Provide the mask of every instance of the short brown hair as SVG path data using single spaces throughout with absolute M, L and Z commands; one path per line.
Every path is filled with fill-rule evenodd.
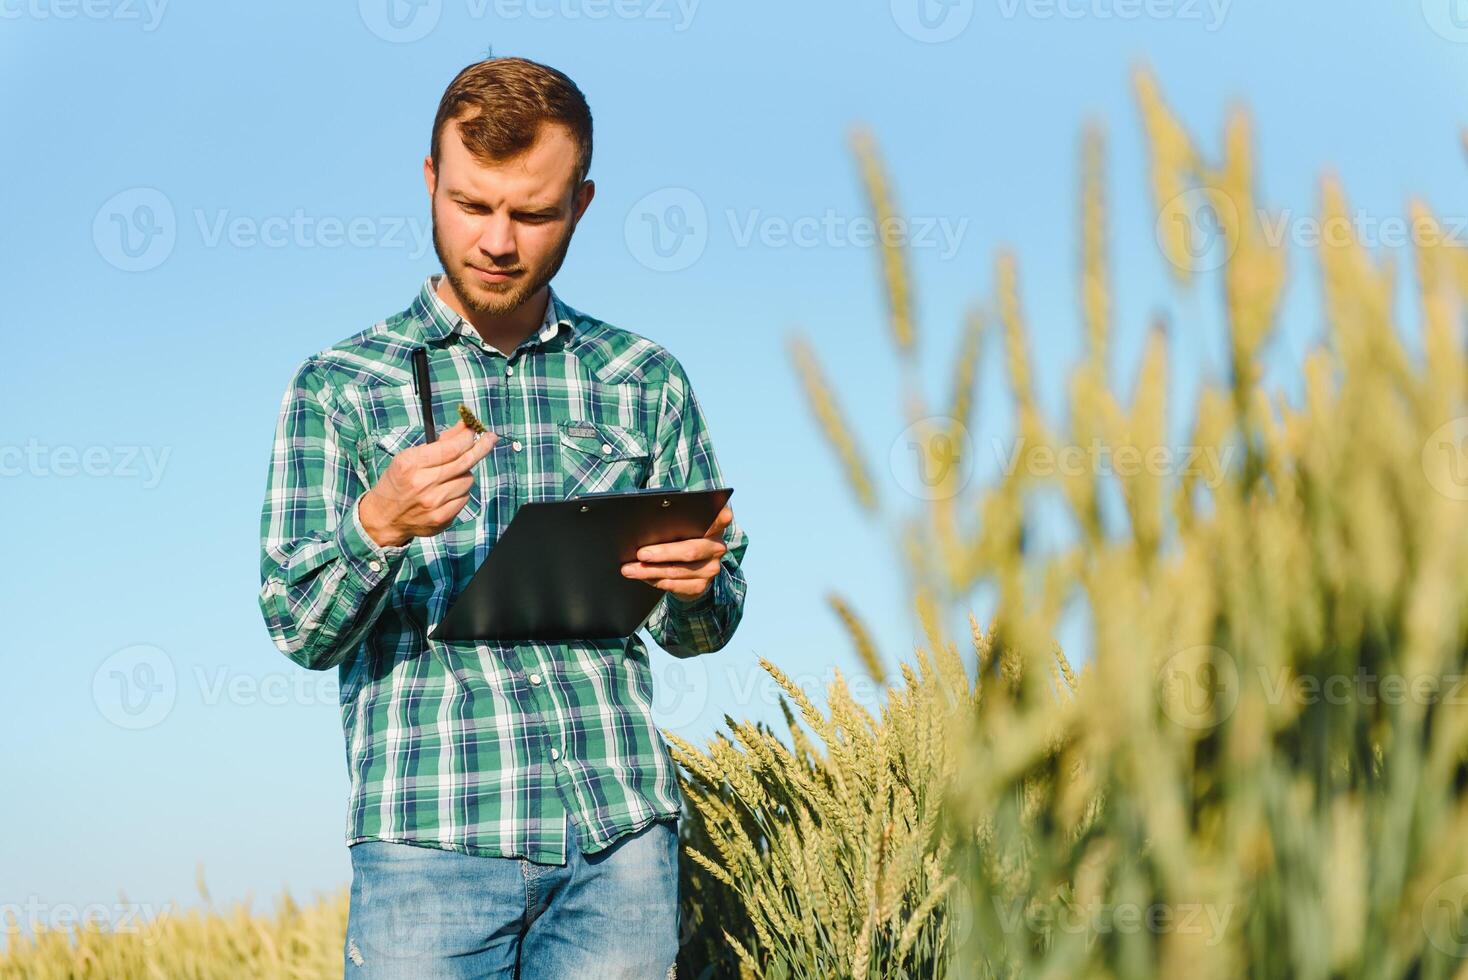
M 592 155 L 592 115 L 584 96 L 571 79 L 556 69 L 522 58 L 502 57 L 476 62 L 461 70 L 444 92 L 433 125 L 430 157 L 435 175 L 439 169 L 441 133 L 449 121 L 457 121 L 465 146 L 476 159 L 493 164 L 515 156 L 529 148 L 543 123 L 554 122 L 568 126 L 577 147 L 575 186 L 587 179 Z

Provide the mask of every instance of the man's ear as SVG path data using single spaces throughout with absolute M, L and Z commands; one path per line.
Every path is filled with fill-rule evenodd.
M 436 174 L 433 172 L 432 159 L 431 155 L 426 155 L 424 161 L 424 171 L 425 183 L 431 199 L 434 194 L 436 186 Z
M 584 181 L 575 193 L 573 200 L 573 213 L 572 218 L 573 226 L 578 223 L 581 217 L 589 206 L 595 194 L 595 183 L 589 179 Z

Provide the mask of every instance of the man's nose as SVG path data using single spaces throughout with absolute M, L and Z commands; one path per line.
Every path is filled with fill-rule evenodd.
M 516 251 L 513 225 L 506 216 L 496 215 L 487 222 L 477 243 L 478 248 L 484 253 L 496 259 L 513 259 Z

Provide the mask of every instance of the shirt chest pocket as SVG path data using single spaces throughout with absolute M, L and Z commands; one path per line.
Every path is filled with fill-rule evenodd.
M 357 445 L 358 458 L 369 487 L 376 485 L 389 468 L 398 453 L 421 442 L 423 435 L 421 427 L 409 424 L 370 431 L 359 439 Z M 480 512 L 482 495 L 479 478 L 477 473 L 476 478 L 470 489 L 468 501 L 456 519 L 460 522 L 471 520 Z
M 564 420 L 559 423 L 559 448 L 564 496 L 568 497 L 580 494 L 636 490 L 644 487 L 650 471 L 651 459 L 650 439 L 637 429 L 606 423 L 596 423 L 578 420 Z

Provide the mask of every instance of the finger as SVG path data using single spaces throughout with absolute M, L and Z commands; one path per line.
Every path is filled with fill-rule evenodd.
M 432 516 L 436 523 L 441 523 L 455 517 L 461 513 L 470 499 L 467 493 L 452 498 L 432 511 Z
M 439 485 L 439 496 L 446 501 L 451 498 L 467 498 L 475 483 L 475 477 L 471 474 L 464 475 L 444 482 Z
M 676 563 L 652 563 L 632 562 L 624 564 L 621 568 L 622 574 L 627 577 L 648 580 L 654 580 L 658 578 L 710 578 L 719 571 L 719 562 L 712 560 L 698 562 Z
M 651 562 L 687 562 L 719 557 L 727 551 L 727 546 L 719 541 L 711 540 L 707 537 L 645 546 L 639 549 L 634 556 L 638 561 Z
M 708 531 L 706 532 L 705 537 L 722 537 L 722 533 L 732 522 L 733 518 L 732 509 L 727 505 L 723 507 Z
M 460 420 L 455 425 L 444 431 L 437 441 L 412 448 L 418 454 L 417 461 L 423 466 L 438 466 L 456 459 L 474 444 L 472 431 Z
M 477 440 L 471 437 L 460 454 L 432 468 L 431 477 L 435 479 L 445 479 L 469 472 L 492 451 L 499 439 L 498 434 L 487 432 L 478 436 Z
M 686 599 L 690 599 L 702 594 L 706 590 L 706 586 L 695 589 L 686 586 L 672 580 L 661 580 L 653 583 L 658 588 L 678 595 Z

